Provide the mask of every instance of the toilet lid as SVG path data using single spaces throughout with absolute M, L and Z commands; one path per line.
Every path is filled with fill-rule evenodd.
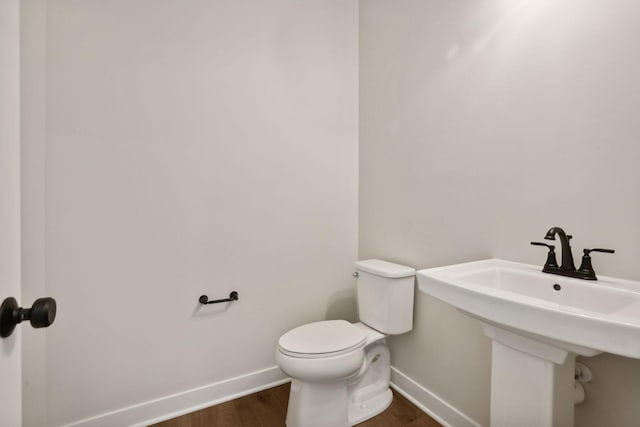
M 360 347 L 365 345 L 366 337 L 365 332 L 346 321 L 342 320 L 331 320 L 327 321 L 315 322 L 298 327 L 284 334 L 279 341 L 279 347 L 284 353 L 296 355 L 300 357 L 308 356 L 323 357 L 340 353 Z

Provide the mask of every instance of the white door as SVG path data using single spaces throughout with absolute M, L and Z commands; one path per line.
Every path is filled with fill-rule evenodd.
M 19 0 L 0 0 L 0 303 L 7 297 L 14 297 L 20 302 L 21 289 L 20 284 L 20 162 L 19 70 Z M 0 338 L 0 426 L 17 427 L 21 425 L 21 348 L 20 327 L 9 338 Z

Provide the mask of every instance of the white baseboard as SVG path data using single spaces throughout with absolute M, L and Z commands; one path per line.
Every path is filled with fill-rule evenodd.
M 419 408 L 445 427 L 482 427 L 481 424 L 475 421 L 438 396 L 434 393 L 416 382 L 392 366 L 391 371 L 391 386 L 399 393 L 405 397 Z
M 269 368 L 226 380 L 138 404 L 68 424 L 63 427 L 89 427 L 122 426 L 141 427 L 160 422 L 240 397 L 285 383 L 291 380 L 276 366 L 274 367 Z

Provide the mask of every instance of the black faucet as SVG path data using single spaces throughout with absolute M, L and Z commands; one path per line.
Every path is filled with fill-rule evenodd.
M 552 227 L 547 232 L 544 238 L 548 240 L 555 240 L 555 236 L 558 235 L 561 244 L 562 252 L 562 264 L 558 266 L 555 253 L 555 246 L 539 242 L 531 242 L 531 245 L 544 246 L 549 249 L 547 260 L 542 271 L 546 273 L 554 274 L 587 280 L 598 280 L 592 266 L 590 252 L 616 253 L 611 249 L 593 248 L 595 249 L 584 249 L 582 261 L 580 268 L 576 270 L 570 244 L 571 235 L 567 235 L 563 229 L 559 227 Z
M 549 229 L 543 239 L 550 240 L 555 240 L 555 235 L 557 234 L 560 240 L 562 253 L 562 262 L 559 268 L 564 271 L 571 271 L 575 270 L 574 262 L 570 244 L 571 235 L 567 235 L 563 229 L 559 227 L 553 227 Z

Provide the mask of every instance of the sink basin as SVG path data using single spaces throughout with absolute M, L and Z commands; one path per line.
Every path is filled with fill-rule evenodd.
M 584 356 L 591 356 L 604 352 L 640 359 L 640 282 L 617 279 L 600 276 L 598 281 L 588 281 L 543 273 L 541 267 L 495 259 L 460 264 L 418 271 L 417 276 L 420 290 L 454 306 L 465 313 L 489 323 Z

